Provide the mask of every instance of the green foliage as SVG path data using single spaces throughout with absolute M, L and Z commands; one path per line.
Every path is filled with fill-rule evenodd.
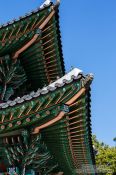
M 115 173 L 116 173 L 116 147 L 111 147 L 107 145 L 102 142 L 102 143 L 98 141 L 95 135 L 93 135 L 93 141 L 94 149 L 98 151 L 97 152 L 95 159 L 96 157 L 96 164 L 98 169 L 101 173 L 102 174 L 111 175 Z
M 8 54 L 7 56 L 6 56 L 2 58 L 0 58 L 0 101 L 6 101 L 14 94 L 14 90 L 21 86 L 26 80 L 26 76 L 24 71 L 20 64 L 20 61 L 18 60 L 15 62 L 14 63 Z
M 116 136 L 113 140 L 115 143 L 116 145 Z

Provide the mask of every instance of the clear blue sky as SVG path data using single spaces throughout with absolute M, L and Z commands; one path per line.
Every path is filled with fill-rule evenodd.
M 97 135 L 98 139 L 112 146 L 114 146 L 113 139 L 116 135 L 116 0 L 62 0 L 60 8 L 60 20 L 62 37 L 63 49 L 64 56 L 65 60 L 66 70 L 69 71 L 71 66 L 80 68 L 86 73 L 93 72 L 95 77 L 92 86 L 92 129 L 93 133 Z M 25 14 L 26 13 L 37 7 L 41 4 L 42 0 L 0 0 L 0 23 L 4 23 L 12 19 Z

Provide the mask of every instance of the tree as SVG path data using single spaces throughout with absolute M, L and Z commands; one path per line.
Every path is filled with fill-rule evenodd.
M 95 158 L 96 160 L 97 170 L 99 170 L 101 174 L 111 175 L 115 173 L 116 173 L 116 149 L 115 147 L 111 147 L 107 145 L 102 142 L 102 143 L 98 141 L 95 135 L 93 137 L 93 144 L 98 153 L 96 154 Z
M 115 143 L 115 148 L 116 146 L 116 136 L 113 140 Z

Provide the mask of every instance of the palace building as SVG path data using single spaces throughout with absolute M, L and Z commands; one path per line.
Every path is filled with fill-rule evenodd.
M 18 20 L 14 20 L 0 27 L 0 169 L 1 173 L 16 174 L 23 174 L 53 175 L 58 174 L 60 175 L 95 174 L 94 166 L 95 162 L 92 143 L 91 120 L 91 90 L 90 86 L 94 76 L 91 74 L 86 75 L 79 69 L 75 68 L 66 74 L 63 56 L 59 20 L 59 9 L 60 1 L 58 0 L 54 3 L 46 0 L 39 8 L 24 16 L 21 16 Z

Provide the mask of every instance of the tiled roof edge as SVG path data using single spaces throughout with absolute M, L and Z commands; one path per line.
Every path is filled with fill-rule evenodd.
M 32 99 L 33 98 L 39 97 L 40 95 L 49 93 L 51 91 L 55 91 L 58 87 L 62 87 L 66 84 L 68 84 L 75 80 L 75 79 L 79 79 L 81 73 L 82 76 L 83 72 L 79 69 L 75 68 L 72 70 L 61 78 L 60 78 L 54 82 L 45 87 L 41 88 L 43 89 L 38 89 L 35 93 L 34 91 L 27 95 L 25 95 L 22 97 L 18 97 L 12 101 L 10 101 L 10 100 L 4 103 L 2 103 L 0 104 L 0 108 L 4 109 L 11 106 L 15 106 L 16 104 L 20 104 L 24 102 L 24 101 L 28 101 Z
M 54 3 L 50 2 L 50 4 L 44 4 L 37 8 L 37 9 L 30 11 L 32 12 L 27 13 L 26 12 L 24 16 L 20 16 L 18 19 L 14 19 L 10 21 L 9 21 L 5 24 L 0 25 L 0 29 L 7 27 L 16 23 L 17 22 L 21 21 L 19 20 L 27 19 L 25 18 L 32 16 L 30 15 L 35 14 L 49 7 Z

